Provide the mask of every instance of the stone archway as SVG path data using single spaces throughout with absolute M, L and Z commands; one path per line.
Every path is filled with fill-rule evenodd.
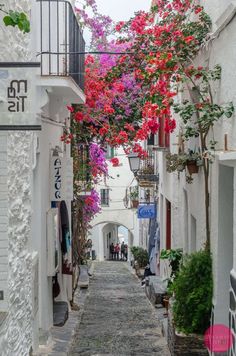
M 113 223 L 119 225 L 125 226 L 128 230 L 133 231 L 136 229 L 137 225 L 137 220 L 135 216 L 134 217 L 135 211 L 131 209 L 123 209 L 118 211 L 108 210 L 104 211 L 103 209 L 102 214 L 98 214 L 93 220 L 91 223 L 91 226 L 94 227 L 99 224 L 109 223 Z
M 95 251 L 96 259 L 100 261 L 107 260 L 111 259 L 110 251 L 110 247 L 111 243 L 115 244 L 119 242 L 118 229 L 121 225 L 122 226 L 127 229 L 127 233 L 128 237 L 127 239 L 128 247 L 128 260 L 130 260 L 130 247 L 133 246 L 134 237 L 132 232 L 125 226 L 116 222 L 106 221 L 107 222 L 102 222 L 95 225 L 91 231 L 91 237 L 93 244 L 93 248 Z

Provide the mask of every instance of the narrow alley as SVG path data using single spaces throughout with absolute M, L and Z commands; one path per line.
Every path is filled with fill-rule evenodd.
M 82 356 L 101 355 L 123 356 L 160 355 L 165 356 L 169 355 L 165 340 L 162 336 L 160 326 L 154 308 L 149 302 L 137 278 L 130 273 L 126 264 L 119 262 L 103 262 L 95 264 L 94 274 L 91 280 L 83 316 L 78 329 L 69 355 L 73 356 L 78 355 Z

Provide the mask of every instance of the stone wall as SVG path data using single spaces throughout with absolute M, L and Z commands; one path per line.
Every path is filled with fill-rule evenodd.
M 8 308 L 8 290 L 7 286 L 8 270 L 8 237 L 7 235 L 8 223 L 7 206 L 8 208 L 7 197 L 7 133 L 0 132 L 0 290 L 3 291 L 3 300 L 0 300 L 0 311 L 5 312 Z
M 9 244 L 9 310 L 8 318 L 9 320 L 7 337 L 8 345 L 7 351 L 4 355 L 28 355 L 32 344 L 32 256 L 29 252 L 31 232 L 31 216 L 32 212 L 31 207 L 31 151 L 32 133 L 28 132 L 9 133 L 8 142 L 8 162 L 11 162 L 8 166 L 8 182 L 9 226 L 8 230 Z
M 5 233 L 3 245 L 7 247 L 7 256 L 0 255 L 0 261 L 1 273 L 4 272 L 5 280 L 5 310 L 7 313 L 7 317 L 0 331 L 0 355 L 9 356 L 28 356 L 32 346 L 32 315 L 33 303 L 32 286 L 33 270 L 31 244 L 31 219 L 32 211 L 31 207 L 32 165 L 31 158 L 33 133 L 27 132 L 7 132 L 1 135 L 1 141 L 4 139 L 5 156 L 0 156 L 3 158 L 0 173 L 0 182 L 6 187 L 1 199 L 1 220 L 6 227 L 6 231 L 1 231 L 1 238 Z M 9 27 L 5 27 L 2 22 L 2 15 L 1 13 L 0 24 L 0 61 L 12 62 L 19 61 L 26 61 L 31 59 L 31 33 L 25 35 L 16 28 Z M 31 1 L 27 0 L 4 0 L 0 2 L 4 5 L 4 10 L 10 10 L 8 9 L 27 12 L 30 16 Z M 2 271 L 4 260 L 8 266 L 7 271 Z
M 208 356 L 208 352 L 204 345 L 203 341 L 203 337 L 195 334 L 186 335 L 177 333 L 174 327 L 172 315 L 170 310 L 169 309 L 168 316 L 168 332 L 167 337 L 168 345 L 171 355 L 176 356 Z
M 29 49 L 31 45 L 31 34 L 24 34 L 16 28 L 10 26 L 6 28 L 2 21 L 3 13 L 0 13 L 0 61 L 25 61 L 30 60 L 31 56 Z M 32 0 L 1 0 L 1 4 L 5 6 L 2 8 L 8 11 L 9 9 L 14 10 L 21 12 L 24 11 L 29 17 L 30 15 L 31 6 Z

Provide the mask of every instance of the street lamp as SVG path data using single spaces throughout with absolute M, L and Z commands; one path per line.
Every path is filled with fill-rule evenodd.
M 136 178 L 138 172 L 140 168 L 140 156 L 139 158 L 138 153 L 130 153 L 129 155 L 128 153 L 128 157 L 130 168 L 130 169 L 133 173 Z

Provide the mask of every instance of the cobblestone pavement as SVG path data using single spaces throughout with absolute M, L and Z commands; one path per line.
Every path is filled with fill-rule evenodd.
M 128 356 L 157 355 L 170 356 L 165 340 L 161 334 L 161 329 L 156 314 L 155 310 L 148 300 L 136 277 L 130 272 L 126 263 L 120 262 L 103 262 L 95 264 L 94 275 L 90 282 L 89 293 L 85 303 L 85 307 L 81 322 L 76 332 L 69 355 L 73 356 L 77 355 L 82 356 L 100 356 L 104 355 L 117 356 Z

